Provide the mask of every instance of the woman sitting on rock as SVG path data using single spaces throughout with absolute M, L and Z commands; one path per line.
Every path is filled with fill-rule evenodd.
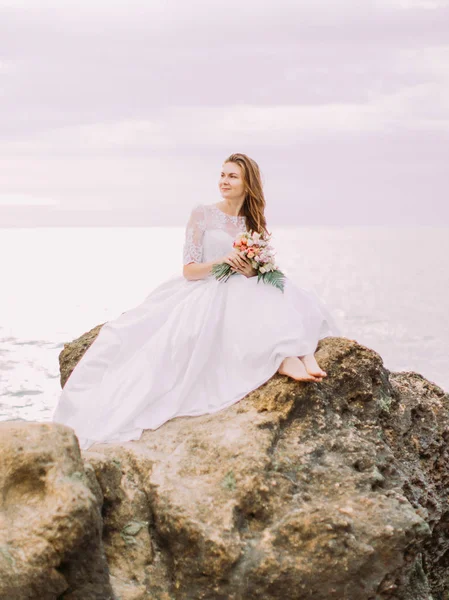
M 256 162 L 244 154 L 230 155 L 224 162 L 219 180 L 221 202 L 194 206 L 187 224 L 183 253 L 183 274 L 169 279 L 151 292 L 143 303 L 104 325 L 71 374 L 63 389 L 53 419 L 74 428 L 83 449 L 97 442 L 137 440 L 144 429 L 155 429 L 176 416 L 193 416 L 216 412 L 235 403 L 267 381 L 277 372 L 301 381 L 320 382 L 327 375 L 316 362 L 314 355 L 319 339 L 340 333 L 332 317 L 313 292 L 300 288 L 286 277 L 283 292 L 271 285 L 259 283 L 250 260 L 233 248 L 233 239 L 243 231 L 268 232 L 264 213 L 265 201 L 259 168 Z M 218 281 L 211 271 L 214 264 L 227 263 L 236 272 L 226 282 Z

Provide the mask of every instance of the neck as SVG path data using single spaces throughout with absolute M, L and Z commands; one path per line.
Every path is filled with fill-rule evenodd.
M 222 206 L 223 210 L 232 216 L 238 216 L 240 213 L 241 207 L 243 206 L 244 200 L 239 199 L 233 202 L 229 200 L 223 200 L 223 204 Z

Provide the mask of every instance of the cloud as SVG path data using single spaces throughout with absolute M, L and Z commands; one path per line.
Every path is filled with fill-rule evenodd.
M 295 165 L 304 164 L 300 185 L 303 194 L 329 196 L 336 187 L 345 196 L 340 218 L 354 214 L 360 194 L 385 197 L 386 206 L 392 206 L 398 192 L 413 195 L 417 211 L 427 176 L 437 188 L 433 196 L 443 203 L 446 169 L 440 156 L 448 150 L 449 110 L 449 3 L 442 0 L 334 0 L 282 0 L 265 2 L 263 11 L 255 0 L 209 4 L 204 1 L 79 0 L 76 4 L 44 0 L 0 0 L 0 158 L 5 168 L 0 171 L 0 186 L 11 194 L 58 199 L 59 205 L 86 208 L 152 203 L 169 218 L 176 203 L 190 203 L 187 193 L 207 196 L 210 191 L 196 191 L 204 184 L 215 190 L 215 170 L 223 158 L 232 151 L 245 151 L 265 162 L 270 192 L 280 197 L 279 210 L 296 196 Z M 350 175 L 345 167 L 357 163 L 358 172 Z
M 138 154 L 183 148 L 187 152 L 192 146 L 204 148 L 235 144 L 257 144 L 261 146 L 281 146 L 294 144 L 299 137 L 303 139 L 324 139 L 337 136 L 344 138 L 348 136 L 381 132 L 390 134 L 403 131 L 449 132 L 449 77 L 438 82 L 432 81 L 402 88 L 391 93 L 373 95 L 372 100 L 361 103 L 343 103 L 265 106 L 244 104 L 240 105 L 211 107 L 171 107 L 158 111 L 152 120 L 145 119 L 139 120 L 126 119 L 121 121 L 59 127 L 17 139 L 0 142 L 0 154 L 11 156 L 40 154 L 49 155 L 97 155 Z M 449 48 L 437 55 L 443 61 L 449 58 Z M 425 65 L 429 58 L 420 56 L 421 63 Z M 414 53 L 408 53 L 414 58 Z
M 266 3 L 262 12 L 255 1 L 223 3 L 205 11 L 205 2 L 156 2 L 106 3 L 93 0 L 89 5 L 85 0 L 69 7 L 66 3 L 24 1 L 11 5 L 0 17 L 0 56 L 14 66 L 9 74 L 0 72 L 2 93 L 1 130 L 10 137 L 62 125 L 149 119 L 150 113 L 172 106 L 276 105 L 358 103 L 370 102 L 373 96 L 423 82 L 431 74 L 422 71 L 418 74 L 411 65 L 399 72 L 397 62 L 400 52 L 441 46 L 448 43 L 449 10 L 443 6 L 433 10 L 418 8 L 401 9 L 395 2 L 318 1 L 313 3 L 281 0 Z M 8 118 L 13 110 L 16 119 Z
M 54 206 L 58 204 L 56 200 L 51 198 L 37 197 L 31 195 L 21 194 L 6 194 L 0 193 L 0 205 L 5 206 Z

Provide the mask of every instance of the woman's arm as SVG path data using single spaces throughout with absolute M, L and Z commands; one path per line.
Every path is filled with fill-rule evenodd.
M 207 263 L 202 263 L 203 245 L 203 241 L 206 224 L 204 209 L 203 205 L 197 205 L 192 211 L 186 227 L 183 251 L 183 276 L 189 280 L 201 279 L 208 276 Z M 208 264 L 210 269 L 213 263 Z
M 224 261 L 222 259 L 218 259 L 214 261 L 198 263 L 192 262 L 184 265 L 183 270 L 183 276 L 188 280 L 197 280 L 206 278 L 211 273 L 212 265 L 220 263 Z
M 232 250 L 231 252 L 224 256 L 213 261 L 201 263 L 192 262 L 183 266 L 183 276 L 188 280 L 196 280 L 206 278 L 211 272 L 212 266 L 215 264 L 227 263 L 231 266 L 233 270 L 248 277 L 256 276 L 257 272 L 252 268 L 251 263 L 247 258 L 243 256 L 243 252 Z

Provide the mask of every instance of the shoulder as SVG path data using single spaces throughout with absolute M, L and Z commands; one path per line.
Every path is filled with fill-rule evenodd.
M 190 217 L 196 217 L 203 216 L 204 214 L 204 205 L 202 204 L 197 204 L 193 206 L 190 211 Z
M 206 204 L 200 203 L 195 205 L 194 205 L 192 209 L 190 214 L 191 218 L 204 219 L 208 216 L 212 216 L 214 213 L 215 204 Z
M 188 222 L 188 226 L 193 226 L 203 228 L 205 227 L 207 212 L 206 205 L 202 204 L 196 204 L 191 209 Z
M 214 204 L 210 204 L 198 203 L 200 204 L 196 204 L 192 209 L 192 213 L 193 212 L 201 214 L 205 214 L 209 212 L 214 209 L 215 205 Z
M 195 205 L 194 205 L 191 210 L 191 214 L 202 215 L 207 211 L 207 205 L 200 203 Z

